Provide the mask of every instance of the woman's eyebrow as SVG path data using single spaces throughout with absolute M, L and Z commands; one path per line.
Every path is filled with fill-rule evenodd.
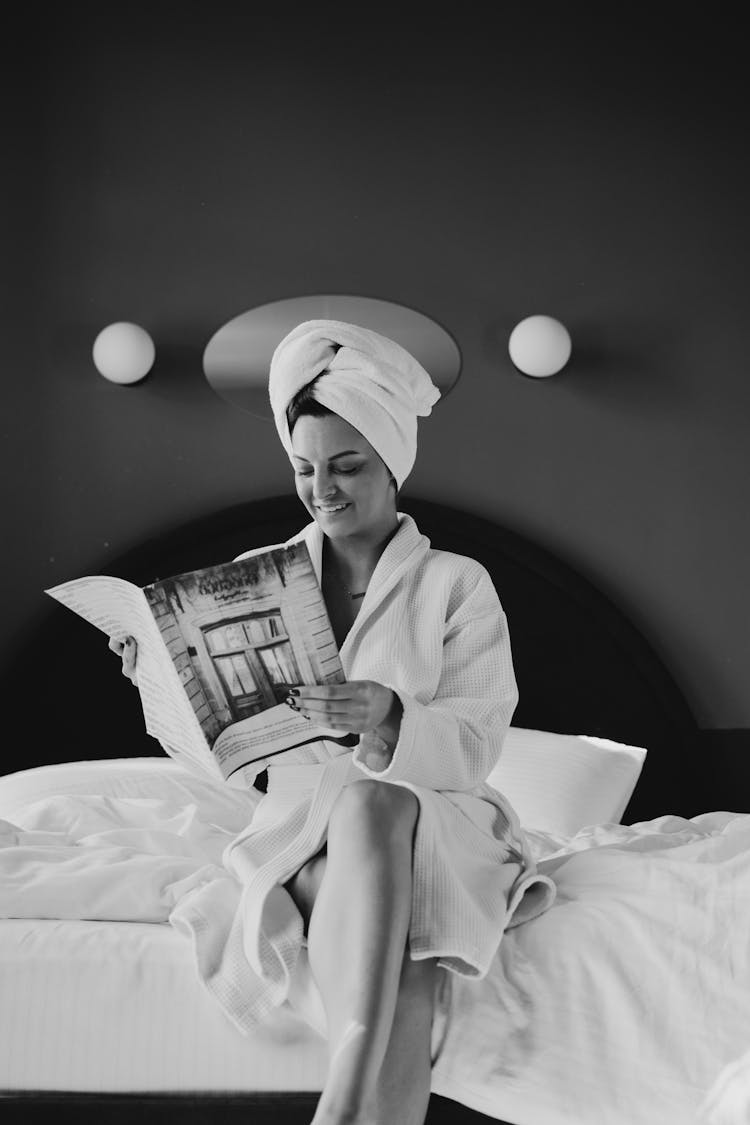
M 361 451 L 353 450 L 346 450 L 331 456 L 328 460 L 334 460 L 341 457 L 353 454 L 356 455 L 363 455 Z M 293 453 L 293 458 L 309 463 L 305 458 Z

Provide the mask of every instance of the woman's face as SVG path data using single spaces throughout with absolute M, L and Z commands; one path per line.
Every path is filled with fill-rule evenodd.
M 293 462 L 297 492 L 305 506 L 327 535 L 331 538 L 364 535 L 368 537 L 390 531 L 396 521 L 395 487 L 388 469 L 378 454 L 360 432 L 336 414 L 319 417 L 304 415 L 298 418 L 292 433 Z

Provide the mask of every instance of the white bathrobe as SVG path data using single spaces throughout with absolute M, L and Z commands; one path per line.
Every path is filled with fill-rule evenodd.
M 554 883 L 537 872 L 517 817 L 509 802 L 485 781 L 497 761 L 518 698 L 505 615 L 486 568 L 471 558 L 432 549 L 409 515 L 399 514 L 399 528 L 380 557 L 358 614 L 339 652 L 347 680 L 375 680 L 396 692 L 403 706 L 400 734 L 389 766 L 378 773 L 365 765 L 359 748 L 347 749 L 326 740 L 312 744 L 270 761 L 268 790 L 248 827 L 224 852 L 224 864 L 237 880 L 218 880 L 199 888 L 180 902 L 169 920 L 192 935 L 202 978 L 239 1028 L 249 1027 L 299 989 L 300 955 L 304 944 L 302 918 L 282 884 L 323 847 L 332 806 L 344 785 L 364 776 L 410 788 L 420 801 L 413 860 L 413 901 L 408 943 L 412 959 L 435 957 L 444 968 L 466 976 L 482 977 L 487 973 L 505 928 L 541 913 L 554 899 Z M 324 536 L 314 522 L 288 542 L 306 542 L 320 582 Z

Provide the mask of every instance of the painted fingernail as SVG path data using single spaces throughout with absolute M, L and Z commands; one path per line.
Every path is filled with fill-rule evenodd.
M 294 699 L 288 696 L 285 701 L 287 705 L 291 708 L 296 711 L 298 710 L 298 706 Z
M 300 693 L 299 693 L 298 689 L 294 688 L 290 688 L 290 695 L 295 696 L 299 696 Z

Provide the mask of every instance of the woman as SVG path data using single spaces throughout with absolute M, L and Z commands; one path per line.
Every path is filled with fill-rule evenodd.
M 398 492 L 415 460 L 417 417 L 428 415 L 439 394 L 422 366 L 398 344 L 369 330 L 331 320 L 300 324 L 280 343 L 272 359 L 269 390 L 279 436 L 294 467 L 297 492 L 314 521 L 292 540 L 306 542 L 318 575 L 348 682 L 328 687 L 298 685 L 287 702 L 313 721 L 360 736 L 353 750 L 325 740 L 290 752 L 268 765 L 268 790 L 245 833 L 225 852 L 225 863 L 244 882 L 243 950 L 256 976 L 249 982 L 251 1019 L 289 998 L 305 955 L 324 1008 L 331 1064 L 312 1125 L 388 1122 L 421 1125 L 430 1093 L 431 1031 L 437 980 L 445 970 L 481 977 L 487 972 L 504 929 L 544 910 L 555 892 L 549 880 L 537 875 L 513 808 L 485 782 L 497 759 L 518 698 L 505 617 L 486 569 L 472 559 L 432 549 L 411 518 L 397 511 Z M 135 646 L 114 644 L 127 675 L 134 678 Z

